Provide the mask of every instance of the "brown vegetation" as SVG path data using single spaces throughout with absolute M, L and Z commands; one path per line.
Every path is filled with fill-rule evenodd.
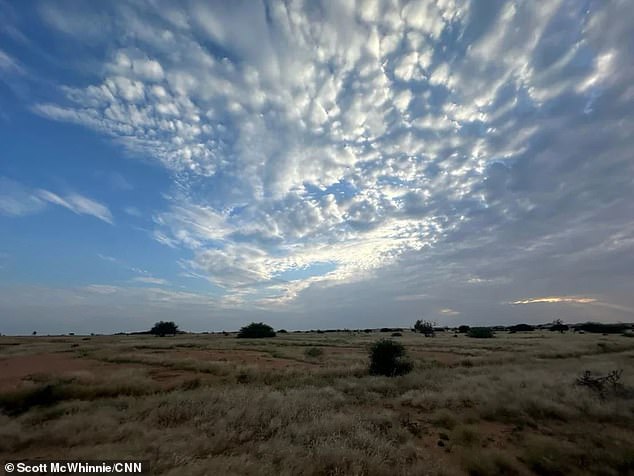
M 179 335 L 165 340 L 147 336 L 0 338 L 0 458 L 33 458 L 137 458 L 151 460 L 153 474 L 365 474 L 369 475 L 618 474 L 634 473 L 634 370 L 634 342 L 620 335 L 566 334 L 536 331 L 510 333 L 498 332 L 494 339 L 473 339 L 441 332 L 432 340 L 411 332 L 399 337 L 415 367 L 407 375 L 392 377 L 368 375 L 368 347 L 379 338 L 379 333 L 281 333 L 273 339 L 233 339 L 218 335 Z M 620 391 L 600 394 L 590 386 L 576 384 L 581 375 L 604 377 L 615 369 L 624 369 L 618 380 Z

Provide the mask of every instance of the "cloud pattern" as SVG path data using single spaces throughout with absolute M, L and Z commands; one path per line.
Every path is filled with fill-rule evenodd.
M 50 119 L 80 124 L 109 136 L 134 156 L 154 159 L 174 176 L 167 209 L 155 211 L 152 237 L 167 246 L 188 250 L 190 258 L 180 261 L 184 272 L 203 277 L 219 289 L 225 306 L 309 306 L 317 293 L 345 303 L 341 293 L 373 294 L 378 288 L 392 291 L 392 302 L 415 307 L 419 296 L 436 296 L 440 316 L 465 315 L 439 288 L 458 289 L 468 296 L 477 288 L 487 301 L 508 302 L 552 293 L 548 286 L 568 287 L 557 280 L 584 271 L 593 275 L 619 274 L 618 260 L 633 250 L 634 222 L 629 204 L 634 197 L 632 147 L 634 87 L 634 13 L 626 1 L 483 2 L 462 0 L 388 1 L 368 0 L 332 2 L 295 1 L 283 2 L 118 2 L 89 9 L 86 3 L 64 10 L 61 4 L 44 4 L 39 13 L 51 29 L 72 39 L 84 38 L 103 47 L 103 61 L 90 77 L 59 86 L 61 94 L 31 105 L 34 112 Z M 94 215 L 111 222 L 111 216 L 76 196 L 61 198 L 47 192 L 37 198 L 82 213 L 92 207 Z M 578 277 L 568 289 L 554 289 L 564 296 L 606 292 Z M 542 272 L 531 264 L 550 260 L 557 272 Z M 16 64 L 4 54 L 0 59 L 6 69 Z M 87 27 L 97 20 L 102 27 L 97 32 Z

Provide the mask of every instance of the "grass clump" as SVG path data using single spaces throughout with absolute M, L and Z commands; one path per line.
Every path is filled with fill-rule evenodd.
M 0 394 L 0 409 L 11 415 L 15 415 L 23 413 L 34 407 L 41 406 L 50 406 L 65 398 L 64 394 L 58 385 L 50 384 L 39 384 L 41 385 L 32 386 L 14 391 Z
M 521 474 L 515 462 L 508 456 L 500 452 L 494 451 L 482 451 L 474 449 L 465 453 L 462 458 L 462 466 L 470 476 L 481 476 L 504 475 L 512 476 Z
M 480 434 L 475 426 L 467 425 L 462 425 L 454 430 L 453 435 L 453 440 L 458 443 L 464 446 L 473 446 L 480 443 L 481 438 Z
M 389 339 L 382 339 L 372 344 L 370 348 L 370 366 L 369 370 L 371 375 L 395 376 L 407 374 L 413 369 L 413 363 L 406 359 L 406 350 L 402 344 Z
M 323 354 L 323 349 L 316 347 L 309 347 L 304 351 L 304 355 L 309 358 L 318 358 L 322 356 Z
M 457 420 L 453 413 L 448 410 L 444 409 L 437 412 L 433 417 L 432 421 L 436 426 L 444 428 L 451 430 L 457 425 Z

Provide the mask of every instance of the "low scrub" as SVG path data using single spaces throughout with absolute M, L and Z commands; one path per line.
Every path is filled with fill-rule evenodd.
M 472 327 L 474 328 L 470 328 L 467 334 L 469 337 L 478 338 L 493 338 L 494 334 L 491 328 L 487 327 Z
M 574 331 L 582 331 L 591 333 L 612 334 L 620 334 L 630 329 L 630 325 L 626 324 L 611 324 L 593 323 L 591 322 L 589 323 L 578 324 L 574 326 Z
M 311 358 L 317 358 L 322 356 L 324 351 L 320 348 L 316 347 L 309 347 L 311 348 L 307 348 L 304 352 L 305 356 Z

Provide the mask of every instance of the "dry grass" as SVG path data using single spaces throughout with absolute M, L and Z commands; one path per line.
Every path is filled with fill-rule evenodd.
M 367 349 L 382 334 L 344 333 L 288 333 L 272 339 L 243 340 L 221 335 L 181 335 L 171 338 L 139 336 L 0 338 L 0 364 L 17 365 L 27 356 L 62 354 L 82 361 L 82 371 L 57 370 L 23 375 L 16 381 L 5 381 L 0 389 L 0 455 L 2 459 L 64 456 L 68 458 L 138 458 L 151 460 L 154 474 L 243 474 L 372 475 L 615 474 L 634 474 L 634 341 L 625 337 L 542 333 L 499 334 L 493 339 L 452 338 L 451 334 L 428 338 L 407 332 L 397 339 L 405 345 L 415 365 L 412 373 L 394 378 L 368 376 Z M 622 368 L 626 392 L 603 399 L 573 382 L 585 370 L 603 373 Z

